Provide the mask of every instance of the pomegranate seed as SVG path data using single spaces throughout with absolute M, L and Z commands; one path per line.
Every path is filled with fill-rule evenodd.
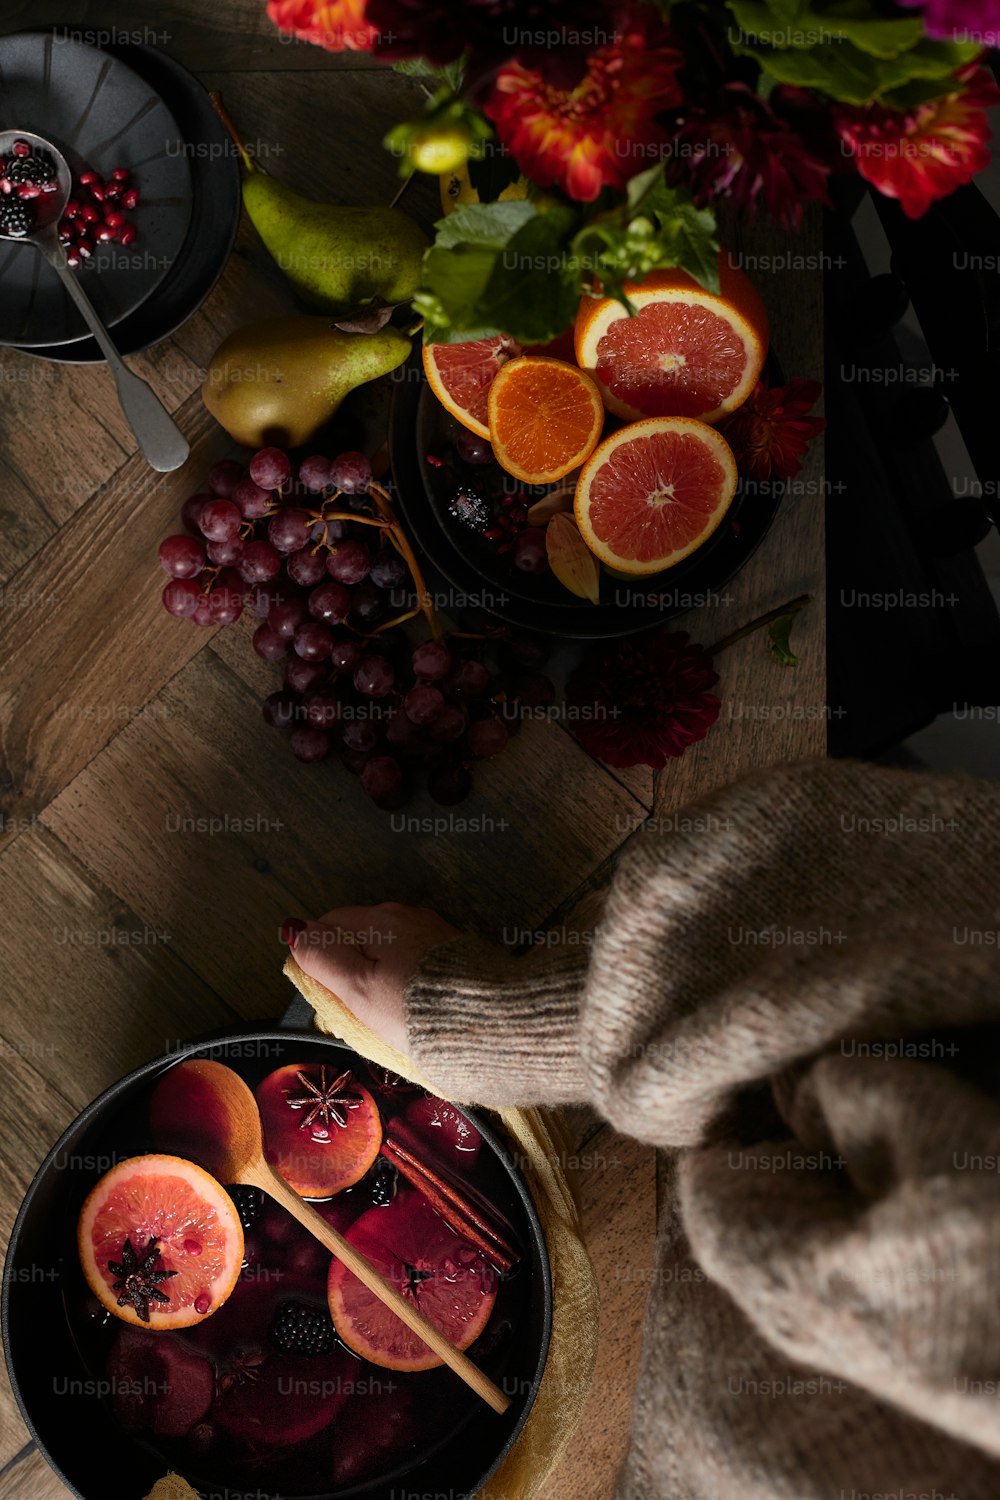
M 79 181 L 83 185 L 88 185 L 100 181 L 98 174 L 92 170 L 88 170 L 80 175 Z
M 502 540 L 504 533 L 500 528 L 495 526 L 485 529 L 483 533 L 484 538 L 492 542 L 498 542 Z
M 96 231 L 96 237 L 99 242 L 108 242 L 114 240 L 117 236 L 117 231 L 107 225 L 103 225 Z
M 132 210 L 138 206 L 139 200 L 139 195 L 137 189 L 133 188 L 129 188 L 122 196 L 121 201 L 125 209 Z
M 82 206 L 80 213 L 80 217 L 86 222 L 91 224 L 99 222 L 100 216 L 96 208 L 89 204 Z
M 124 215 L 114 211 L 108 211 L 105 215 L 105 224 L 110 228 L 119 228 L 126 223 Z
M 30 154 L 31 148 L 30 144 L 26 141 L 22 139 L 18 139 L 13 143 L 12 150 L 14 156 L 19 157 L 24 157 Z
M 437 468 L 443 468 L 445 465 L 442 459 L 429 453 L 425 455 L 426 462 L 432 467 Z
M 78 243 L 77 250 L 79 255 L 85 258 L 90 258 L 92 254 L 92 248 L 86 241 L 82 240 Z
M 119 182 L 124 182 L 128 180 L 130 170 L 122 168 L 115 168 L 112 173 L 112 179 Z
M 91 197 L 97 202 L 103 202 L 105 197 L 104 187 L 97 184 L 91 184 L 90 189 Z
M 9 195 L 13 190 L 13 184 L 6 177 L 0 180 L 0 188 L 5 194 Z
M 137 237 L 137 231 L 134 225 L 127 224 L 120 230 L 119 239 L 122 246 L 126 246 L 134 242 Z
M 69 248 L 67 252 L 67 264 L 72 268 L 76 268 L 80 263 L 80 258 L 75 248 Z
M 18 196 L 23 199 L 34 199 L 41 195 L 41 190 L 36 184 L 21 184 L 18 188 Z
M 120 184 L 112 182 L 106 186 L 104 191 L 105 201 L 119 201 L 122 191 Z
M 79 203 L 76 199 L 70 198 L 67 202 L 64 212 L 64 217 L 71 219 L 79 217 L 81 207 Z

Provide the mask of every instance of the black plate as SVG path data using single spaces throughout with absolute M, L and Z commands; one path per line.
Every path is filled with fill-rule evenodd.
M 77 272 L 105 325 L 113 328 L 143 303 L 167 277 L 183 246 L 191 218 L 192 194 L 191 173 L 175 119 L 155 88 L 123 61 L 89 45 L 60 38 L 55 30 L 0 37 L 0 129 L 23 128 L 48 138 L 63 154 L 76 174 L 90 166 L 106 177 L 117 165 L 129 168 L 140 194 L 139 206 L 129 214 L 139 232 L 134 246 L 107 245 Z M 0 246 L 0 344 L 39 348 L 89 338 L 84 320 L 55 273 L 33 246 L 4 242 Z
M 344 1045 L 313 1032 L 251 1027 L 185 1045 L 127 1075 L 88 1106 L 54 1146 L 33 1179 L 13 1227 L 3 1276 L 2 1305 L 3 1346 L 12 1386 L 29 1432 L 52 1467 L 80 1500 L 139 1500 L 164 1472 L 164 1461 L 116 1426 L 109 1408 L 93 1391 L 67 1322 L 62 1292 L 79 1273 L 75 1248 L 75 1224 L 86 1193 L 110 1165 L 106 1134 L 115 1117 L 129 1109 L 160 1073 L 184 1058 L 199 1055 L 237 1062 L 267 1059 L 264 1072 L 299 1059 L 326 1060 Z M 521 1334 L 502 1373 L 481 1362 L 512 1396 L 511 1406 L 501 1418 L 481 1403 L 454 1439 L 415 1466 L 373 1484 L 336 1491 L 318 1486 L 313 1500 L 355 1496 L 371 1500 L 397 1500 L 402 1492 L 474 1496 L 516 1441 L 536 1395 L 546 1359 L 551 1328 L 551 1278 L 544 1238 L 529 1192 L 506 1145 L 478 1115 L 465 1110 L 500 1163 L 510 1187 L 508 1208 L 527 1257 L 517 1276 L 527 1276 Z M 281 1473 L 267 1470 L 256 1500 L 280 1500 Z M 230 1489 L 215 1482 L 201 1486 L 215 1500 L 245 1500 L 246 1488 Z M 197 1489 L 197 1474 L 184 1474 Z
M 741 482 L 727 516 L 707 542 L 688 558 L 663 573 L 644 578 L 616 578 L 602 569 L 601 603 L 596 606 L 576 599 L 550 575 L 525 576 L 499 558 L 491 547 L 449 514 L 448 505 L 459 480 L 475 489 L 483 484 L 484 470 L 458 461 L 452 446 L 460 425 L 442 408 L 423 376 L 419 346 L 405 366 L 391 376 L 395 383 L 390 414 L 389 441 L 395 490 L 402 516 L 419 546 L 456 593 L 458 605 L 472 603 L 511 625 L 569 639 L 606 639 L 638 633 L 707 603 L 746 563 L 768 532 L 780 506 L 784 485 L 750 488 Z M 780 383 L 780 371 L 772 357 L 766 371 L 771 384 Z M 444 469 L 426 463 L 426 454 L 454 460 Z
M 185 68 L 157 48 L 135 44 L 109 46 L 106 51 L 122 60 L 165 100 L 176 120 L 191 174 L 192 210 L 187 234 L 172 270 L 148 299 L 115 327 L 114 342 L 123 355 L 138 352 L 164 339 L 189 319 L 211 292 L 230 255 L 239 224 L 241 209 L 240 167 L 229 137 L 216 115 L 205 89 Z M 22 351 L 65 363 L 99 363 L 104 357 L 91 337 L 76 342 Z

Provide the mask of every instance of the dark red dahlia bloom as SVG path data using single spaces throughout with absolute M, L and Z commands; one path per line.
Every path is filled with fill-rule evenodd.
M 709 691 L 719 681 L 711 658 L 702 646 L 691 642 L 687 633 L 658 631 L 646 635 L 607 643 L 591 648 L 568 682 L 566 696 L 569 723 L 583 749 L 609 766 L 623 768 L 643 764 L 661 770 L 669 759 L 681 756 L 689 745 L 703 738 L 719 715 L 720 701 Z
M 774 478 L 787 479 L 799 474 L 801 458 L 810 443 L 826 426 L 826 418 L 807 416 L 819 397 L 822 388 L 818 381 L 795 378 L 782 387 L 770 388 L 761 380 L 745 403 L 718 423 L 718 428 L 733 450 L 740 474 L 758 481 Z
M 906 111 L 892 110 L 881 105 L 837 106 L 833 118 L 846 154 L 851 156 L 860 174 L 884 196 L 897 199 L 905 215 L 913 220 L 922 216 L 933 202 L 972 180 L 991 160 L 988 143 L 991 133 L 984 110 L 1000 102 L 1000 92 L 987 69 L 973 64 L 955 73 L 956 91 Z
M 722 88 L 709 106 L 680 112 L 668 162 L 668 175 L 673 183 L 691 183 L 695 201 L 701 206 L 714 199 L 727 198 L 741 214 L 750 219 L 760 203 L 782 228 L 799 228 L 805 200 L 828 201 L 826 187 L 829 168 L 781 115 L 742 83 L 731 83 Z
M 970 40 L 988 48 L 1000 46 L 1000 0 L 899 0 L 903 5 L 923 9 L 924 27 L 928 35 L 936 39 Z

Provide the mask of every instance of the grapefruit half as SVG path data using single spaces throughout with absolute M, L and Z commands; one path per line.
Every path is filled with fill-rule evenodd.
M 505 334 L 489 338 L 452 344 L 441 343 L 423 344 L 422 354 L 425 373 L 432 390 L 451 415 L 466 427 L 484 438 L 488 438 L 488 392 L 495 376 L 506 362 L 520 354 L 520 346 Z

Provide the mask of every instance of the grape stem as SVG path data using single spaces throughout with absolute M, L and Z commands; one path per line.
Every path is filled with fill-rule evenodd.
M 393 538 L 408 566 L 417 592 L 419 609 L 424 613 L 435 641 L 441 641 L 445 634 L 441 620 L 431 601 L 431 597 L 419 564 L 408 539 L 394 512 L 390 496 L 377 482 L 373 481 L 367 489 L 379 513 L 387 524 Z
M 398 616 L 391 620 L 384 622 L 375 629 L 371 634 L 372 637 L 389 630 L 396 626 L 400 625 L 415 617 L 422 612 L 422 607 L 419 605 L 412 609 Z
M 813 600 L 811 595 L 804 594 L 774 608 L 720 639 L 706 649 L 708 655 L 713 657 L 722 651 L 761 628 L 784 616 L 796 614 Z

